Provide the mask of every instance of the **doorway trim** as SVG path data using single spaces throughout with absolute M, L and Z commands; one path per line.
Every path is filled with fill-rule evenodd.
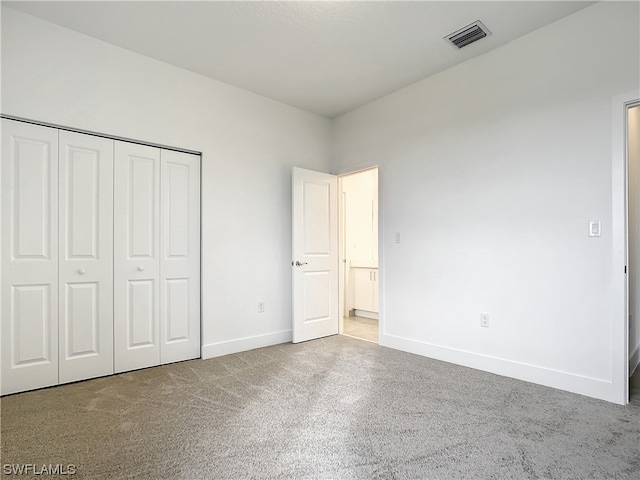
M 629 108 L 640 104 L 640 89 L 613 98 L 612 103 L 612 276 L 611 280 L 613 301 L 612 306 L 612 385 L 611 400 L 625 406 L 629 400 L 629 318 L 628 277 L 627 273 L 628 261 L 628 139 L 627 131 L 628 115 Z
M 345 233 L 346 225 L 345 206 L 343 190 L 343 178 L 352 175 L 371 170 L 376 169 L 378 173 L 377 180 L 377 202 L 378 230 L 377 232 L 378 240 L 378 338 L 377 343 L 379 344 L 384 331 L 384 297 L 383 245 L 382 230 L 382 225 L 380 177 L 380 167 L 377 165 L 370 165 L 337 174 L 338 180 L 338 232 L 339 242 L 338 246 L 339 256 L 339 269 L 338 273 L 339 279 L 339 318 L 338 333 L 342 335 L 344 326 L 343 322 L 345 310 L 345 256 Z

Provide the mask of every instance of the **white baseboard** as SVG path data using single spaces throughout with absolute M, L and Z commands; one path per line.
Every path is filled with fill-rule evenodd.
M 355 313 L 355 315 L 361 317 L 373 319 L 378 320 L 379 316 L 379 314 L 375 312 L 366 311 L 362 310 L 357 310 L 356 308 Z
M 640 364 L 640 345 L 636 345 L 634 352 L 630 355 L 629 360 L 629 376 L 633 375 Z
M 285 330 L 261 335 L 208 344 L 202 346 L 202 359 L 211 358 L 236 353 L 269 346 L 290 342 L 292 341 L 292 330 Z
M 381 334 L 379 344 L 384 346 L 455 364 L 538 384 L 620 404 L 619 393 L 614 390 L 612 381 L 584 376 L 504 359 L 422 342 L 386 334 Z

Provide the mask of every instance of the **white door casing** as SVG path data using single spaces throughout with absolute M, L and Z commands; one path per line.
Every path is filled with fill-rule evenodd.
M 116 373 L 160 364 L 159 304 L 160 256 L 159 234 L 160 230 L 160 152 L 158 148 L 117 141 L 115 145 L 114 169 L 114 341 L 115 369 Z
M 292 285 L 293 311 L 292 334 L 294 344 L 300 342 L 338 333 L 339 294 L 338 289 L 338 233 L 337 176 L 293 167 L 292 176 L 292 251 Z
M 160 307 L 160 324 L 161 364 L 200 357 L 200 167 L 200 156 L 168 150 L 161 150 L 161 198 L 160 249 L 161 253 L 160 276 L 160 297 L 162 301 Z
M 64 131 L 59 131 L 59 356 L 59 383 L 113 374 L 113 141 L 99 137 Z
M 627 273 L 628 259 L 628 205 L 627 136 L 626 123 L 628 107 L 637 103 L 640 98 L 640 90 L 636 90 L 613 97 L 611 110 L 612 138 L 612 199 L 611 240 L 613 252 L 612 258 L 614 267 L 612 271 L 611 289 L 613 297 L 612 306 L 612 315 L 615 320 L 612 324 L 612 337 L 611 360 L 613 366 L 611 388 L 606 400 L 625 405 L 629 402 L 629 330 L 628 277 Z
M 2 395 L 55 384 L 58 380 L 58 131 L 2 119 L 2 149 L 1 182 L 2 243 L 1 262 L 2 274 L 1 297 L 2 358 Z

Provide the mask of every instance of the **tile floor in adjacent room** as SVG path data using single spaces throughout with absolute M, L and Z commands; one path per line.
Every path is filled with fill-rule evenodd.
M 346 335 L 377 343 L 379 338 L 378 327 L 378 321 L 379 320 L 356 316 L 349 316 L 343 318 L 343 334 Z

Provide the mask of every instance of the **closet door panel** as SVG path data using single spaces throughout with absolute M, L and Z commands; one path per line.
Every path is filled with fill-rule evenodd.
M 156 148 L 122 142 L 115 142 L 114 254 L 114 285 L 115 371 L 120 372 L 160 364 L 160 306 L 159 293 L 160 248 L 159 244 L 160 224 L 160 151 Z
M 162 173 L 161 190 L 161 298 L 161 364 L 200 357 L 200 156 L 172 151 L 161 150 L 161 169 Z
M 128 306 L 127 317 L 127 330 L 128 339 L 127 348 L 151 347 L 156 344 L 156 335 L 157 327 L 156 325 L 157 315 L 154 308 L 156 293 L 156 285 L 154 280 L 128 280 L 128 291 L 127 302 Z
M 2 335 L 2 372 L 1 393 L 5 394 L 58 384 L 58 306 L 57 302 L 58 274 L 58 132 L 54 129 L 3 119 L 2 126 L 1 206 L 2 224 L 0 249 L 1 253 L 0 311 Z
M 59 293 L 60 311 L 59 337 L 60 355 L 60 384 L 113 373 L 113 147 L 114 141 L 89 135 L 60 131 L 59 167 L 60 243 Z
M 52 342 L 50 341 L 51 323 L 50 306 L 52 302 L 50 285 L 12 285 L 11 290 L 11 349 L 13 365 L 19 367 L 42 364 L 47 364 L 51 359 Z

